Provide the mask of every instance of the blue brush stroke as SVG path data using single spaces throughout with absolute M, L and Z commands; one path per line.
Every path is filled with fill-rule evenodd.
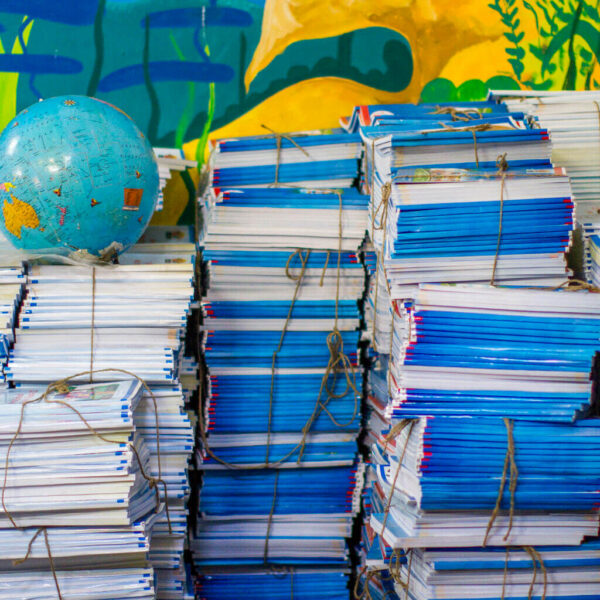
M 53 1 L 45 0 L 20 0 L 17 2 L 14 0 L 0 0 L 0 12 L 27 15 L 35 19 L 42 19 L 50 21 L 73 25 L 86 25 L 93 24 L 97 10 L 97 0 L 76 0 L 72 1 L 66 0 Z
M 238 9 L 226 7 L 209 6 L 207 7 L 198 7 L 178 9 L 154 12 L 149 14 L 149 26 L 152 28 L 181 28 L 203 26 L 215 26 L 238 27 L 247 27 L 253 25 L 253 18 L 248 12 Z M 140 22 L 142 27 L 145 27 L 145 19 Z
M 7 54 L 0 54 L 0 72 L 15 72 L 35 74 L 72 74 L 81 72 L 83 68 L 82 63 L 74 59 L 62 56 L 35 54 L 23 54 L 19 55 Z
M 18 37 L 21 47 L 23 54 L 28 54 L 27 44 L 24 39 L 24 32 L 27 27 L 34 19 L 28 15 L 23 21 L 20 26 L 18 32 Z M 42 98 L 41 94 L 35 85 L 35 81 L 36 73 L 31 73 L 29 79 L 29 87 L 35 97 L 39 99 Z
M 5 27 L 1 24 L 0 25 L 0 33 L 4 32 L 5 31 L 6 31 Z
M 149 74 L 153 82 L 170 81 L 221 82 L 230 81 L 234 75 L 233 69 L 226 64 L 214 64 L 184 61 L 156 61 L 149 63 Z M 98 85 L 98 90 L 102 92 L 114 91 L 137 85 L 144 85 L 144 67 L 141 63 L 116 70 L 103 78 Z
M 205 62 L 210 62 L 210 59 L 203 47 L 200 40 L 200 36 L 202 31 L 201 27 L 197 27 L 194 32 L 193 39 L 193 43 L 196 50 L 201 57 Z

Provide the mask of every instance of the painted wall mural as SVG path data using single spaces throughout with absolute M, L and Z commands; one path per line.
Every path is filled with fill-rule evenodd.
M 115 104 L 131 115 L 155 145 L 183 147 L 187 157 L 203 162 L 209 138 L 264 133 L 263 125 L 282 131 L 332 127 L 357 104 L 484 98 L 489 88 L 559 89 L 600 89 L 600 0 L 335 0 L 159 0 L 0 0 L 0 127 L 4 126 L 18 111 L 42 98 L 65 94 L 89 94 Z M 190 175 L 172 180 L 163 212 L 157 214 L 156 223 L 191 222 L 193 216 L 188 199 L 198 178 Z

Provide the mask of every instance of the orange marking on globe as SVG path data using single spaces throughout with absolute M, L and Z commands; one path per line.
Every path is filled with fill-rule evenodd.
M 90 203 L 92 208 L 99 204 L 99 200 L 98 202 L 95 198 L 92 198 Z

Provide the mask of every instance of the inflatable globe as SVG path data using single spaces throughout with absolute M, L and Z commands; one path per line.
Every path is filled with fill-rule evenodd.
M 116 107 L 97 99 L 81 96 L 62 96 L 48 99 L 32 106 L 17 115 L 0 135 L 0 223 L 8 240 L 18 248 L 30 252 L 70 254 L 78 251 L 104 257 L 120 253 L 138 240 L 153 214 L 159 190 L 158 168 L 152 148 L 146 138 L 127 115 Z

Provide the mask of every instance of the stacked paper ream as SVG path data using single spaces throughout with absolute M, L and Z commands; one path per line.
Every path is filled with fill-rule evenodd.
M 123 265 L 146 264 L 195 264 L 196 258 L 196 247 L 194 230 L 193 226 L 186 225 L 176 226 L 152 226 L 147 229 L 135 245 L 119 257 L 119 263 Z
M 0 358 L 1 370 L 0 374 L 1 388 L 6 388 L 4 369 L 8 360 L 10 348 L 14 341 L 14 328 L 19 304 L 22 296 L 25 278 L 22 267 L 0 267 Z
M 565 174 L 549 164 L 550 148 L 547 131 L 528 129 L 514 117 L 506 115 L 504 124 L 490 125 L 490 119 L 484 118 L 457 125 L 450 129 L 405 124 L 364 127 L 365 150 L 374 154 L 375 170 L 370 182 L 372 190 L 369 214 L 369 228 L 389 282 L 392 298 L 409 298 L 420 282 L 488 282 L 492 276 L 497 284 L 557 286 L 567 275 L 564 255 L 569 247 L 573 221 L 569 182 Z M 506 157 L 500 167 L 496 163 L 499 156 Z M 480 131 L 468 129 L 487 126 L 491 128 Z
M 364 290 L 363 267 L 357 254 L 366 226 L 366 198 L 349 187 L 356 178 L 360 148 L 358 137 L 337 133 L 331 135 L 281 136 L 279 151 L 276 136 L 218 141 L 213 156 L 212 187 L 202 200 L 204 229 L 201 240 L 206 268 L 206 291 L 202 304 L 205 360 L 209 371 L 204 426 L 207 434 L 197 456 L 204 470 L 200 492 L 200 516 L 193 547 L 194 560 L 202 576 L 198 580 L 200 596 L 209 599 L 236 598 L 242 592 L 250 597 L 347 598 L 348 550 L 346 543 L 359 502 L 363 467 L 357 460 L 356 439 L 360 425 L 360 398 L 362 382 L 358 353 L 360 318 L 357 302 Z M 347 360 L 349 385 L 344 373 L 325 375 L 331 356 L 326 340 L 335 326 Z M 336 397 L 330 399 L 324 388 L 325 382 Z
M 583 232 L 584 244 L 584 267 L 586 275 L 590 279 L 591 259 L 590 237 L 600 234 L 600 92 L 536 92 L 514 91 L 495 91 L 491 93 L 491 100 L 504 102 L 511 110 L 519 110 L 536 118 L 540 125 L 551 132 L 553 146 L 552 161 L 566 168 L 572 183 L 577 221 Z
M 590 257 L 591 261 L 590 276 L 591 284 L 597 287 L 600 287 L 600 236 L 592 236 L 589 241 L 590 247 Z
M 316 597 L 334 600 L 346 600 L 348 596 L 348 591 L 339 585 L 343 576 L 335 570 L 315 570 L 308 567 L 301 567 L 291 571 L 283 571 L 275 576 L 258 573 L 206 573 L 199 578 L 197 588 L 200 597 L 217 597 L 222 600 L 237 600 L 241 597 L 257 598 L 266 596 L 273 597 L 288 598 L 293 588 L 294 598 L 312 598 Z
M 2 461 L 2 509 L 0 513 L 0 585 L 6 598 L 15 596 L 47 598 L 90 597 L 109 600 L 116 598 L 155 598 L 152 568 L 148 568 L 146 558 L 152 524 L 156 517 L 156 497 L 142 473 L 149 471 L 149 453 L 142 439 L 135 431 L 133 413 L 140 400 L 142 386 L 137 382 L 122 382 L 73 387 L 67 392 L 50 392 L 45 400 L 35 391 L 6 390 L 1 399 L 0 457 Z
M 149 558 L 158 575 L 157 598 L 186 598 L 186 575 L 182 561 L 187 527 L 187 501 L 189 494 L 187 464 L 194 447 L 193 429 L 185 409 L 184 391 L 179 379 L 180 367 L 185 364 L 187 386 L 194 385 L 195 375 L 193 362 L 183 360 L 183 339 L 193 294 L 194 265 L 188 263 L 88 267 L 66 266 L 30 266 L 25 297 L 21 309 L 15 343 L 6 370 L 8 379 L 21 390 L 43 390 L 47 383 L 79 373 L 74 381 L 88 381 L 91 366 L 94 381 L 109 381 L 135 375 L 147 383 L 133 416 L 138 438 L 144 441 L 148 456 L 147 473 L 165 482 L 157 485 L 168 508 L 152 520 Z
M 318 131 L 303 133 L 277 134 L 244 138 L 218 140 L 213 143 L 210 180 L 211 185 L 218 188 L 259 187 L 277 185 L 316 188 L 350 187 L 358 175 L 357 164 L 362 152 L 359 136 L 347 134 L 341 130 L 335 130 L 327 134 Z
M 369 263 L 370 284 L 365 311 L 368 335 L 381 355 L 370 373 L 366 441 L 371 447 L 372 468 L 366 476 L 367 488 L 364 503 L 368 515 L 361 542 L 362 585 L 375 598 L 410 595 L 413 599 L 525 597 L 529 594 L 559 597 L 597 594 L 597 578 L 589 560 L 598 560 L 597 541 L 581 543 L 598 532 L 597 501 L 598 462 L 594 455 L 600 427 L 593 417 L 595 402 L 590 377 L 598 350 L 600 304 L 596 293 L 490 288 L 482 283 L 553 287 L 565 281 L 564 255 L 572 226 L 569 182 L 557 166 L 549 164 L 550 147 L 545 134 L 528 129 L 520 108 L 490 102 L 473 108 L 490 112 L 470 113 L 468 104 L 442 117 L 450 122 L 426 122 L 445 107 L 423 106 L 363 107 L 354 114 L 365 141 L 364 185 L 370 189 L 369 229 L 376 254 Z M 508 169 L 498 173 L 493 154 L 505 154 Z M 478 168 L 471 126 L 487 121 L 493 126 L 476 130 Z M 490 520 L 501 488 L 498 515 Z M 505 545 L 511 546 L 505 574 Z M 452 281 L 452 287 L 426 285 Z
M 159 184 L 160 190 L 155 211 L 162 211 L 164 207 L 164 198 L 163 193 L 166 186 L 174 171 L 184 171 L 189 168 L 193 168 L 197 167 L 197 161 L 186 160 L 181 149 L 171 148 L 162 148 L 156 147 L 153 149 L 157 159 L 160 179 Z

